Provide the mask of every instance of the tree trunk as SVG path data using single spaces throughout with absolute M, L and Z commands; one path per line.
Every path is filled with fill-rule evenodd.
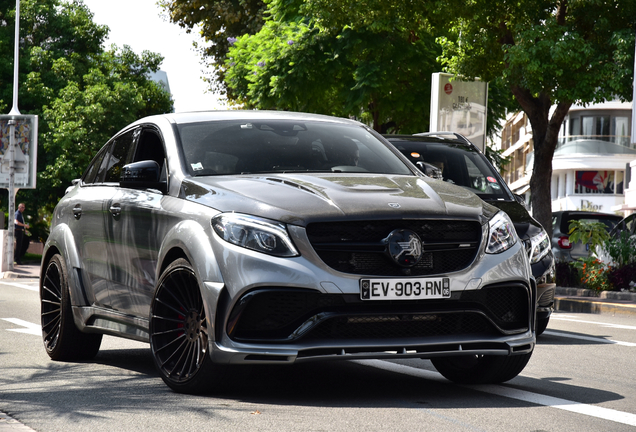
M 570 108 L 572 102 L 560 102 L 550 118 L 551 99 L 544 91 L 537 96 L 533 96 L 525 89 L 513 86 L 512 91 L 524 111 L 528 115 L 532 128 L 534 147 L 534 156 L 533 171 L 530 180 L 531 203 L 533 216 L 545 229 L 551 238 L 552 232 L 552 216 L 551 193 L 552 161 L 558 140 L 558 134 L 564 119 Z

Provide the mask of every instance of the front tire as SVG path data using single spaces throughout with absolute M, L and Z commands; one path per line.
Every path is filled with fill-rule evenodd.
M 504 382 L 510 380 L 518 375 L 526 366 L 532 354 L 532 353 L 508 356 L 478 355 L 447 357 L 435 358 L 431 359 L 434 366 L 443 376 L 451 381 L 461 384 L 494 384 Z
M 56 254 L 47 262 L 43 280 L 40 284 L 41 320 L 43 340 L 46 351 L 50 358 L 54 360 L 65 361 L 88 360 L 94 358 L 99 350 L 102 339 L 102 334 L 81 333 L 74 323 L 66 268 L 61 255 Z
M 544 333 L 544 332 L 547 328 L 549 321 L 549 316 L 546 318 L 537 318 L 536 331 L 536 335 L 539 336 Z
M 208 390 L 219 370 L 218 365 L 213 365 L 208 352 L 209 335 L 207 318 L 196 274 L 186 259 L 178 259 L 165 270 L 159 280 L 151 306 L 150 323 L 150 336 L 151 352 L 156 366 L 164 382 L 173 390 L 180 393 L 198 394 Z

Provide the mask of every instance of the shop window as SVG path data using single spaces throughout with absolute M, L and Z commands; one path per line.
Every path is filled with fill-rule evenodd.
M 616 179 L 614 171 L 576 171 L 575 190 L 574 192 L 578 194 L 623 194 L 623 183 L 624 173 L 620 170 Z

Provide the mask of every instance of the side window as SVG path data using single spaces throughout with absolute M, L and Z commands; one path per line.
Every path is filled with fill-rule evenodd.
M 132 158 L 132 152 L 134 148 L 134 143 L 139 131 L 137 130 L 133 130 L 125 133 L 115 139 L 111 152 L 106 156 L 105 161 L 107 170 L 105 175 L 104 182 L 117 183 L 120 181 L 120 177 L 123 166 L 130 162 Z
M 87 184 L 97 183 L 100 181 L 100 177 L 97 173 L 103 173 L 102 165 L 104 160 L 104 157 L 108 150 L 111 145 L 105 145 L 98 153 L 90 164 L 82 178 L 82 183 Z

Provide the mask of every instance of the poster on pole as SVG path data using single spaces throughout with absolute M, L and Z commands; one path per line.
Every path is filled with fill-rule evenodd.
M 444 73 L 433 73 L 432 78 L 430 123 L 430 132 L 455 132 L 463 135 L 483 152 L 485 148 L 486 138 L 487 99 L 488 85 L 477 78 L 473 81 L 465 81 L 453 75 Z
M 9 159 L 10 137 L 10 121 L 15 120 L 15 133 L 16 143 L 14 157 L 14 164 L 15 168 L 14 173 L 14 187 L 21 189 L 34 189 L 36 185 L 37 157 L 38 117 L 35 115 L 0 115 L 0 188 L 9 188 L 10 176 L 10 163 Z

